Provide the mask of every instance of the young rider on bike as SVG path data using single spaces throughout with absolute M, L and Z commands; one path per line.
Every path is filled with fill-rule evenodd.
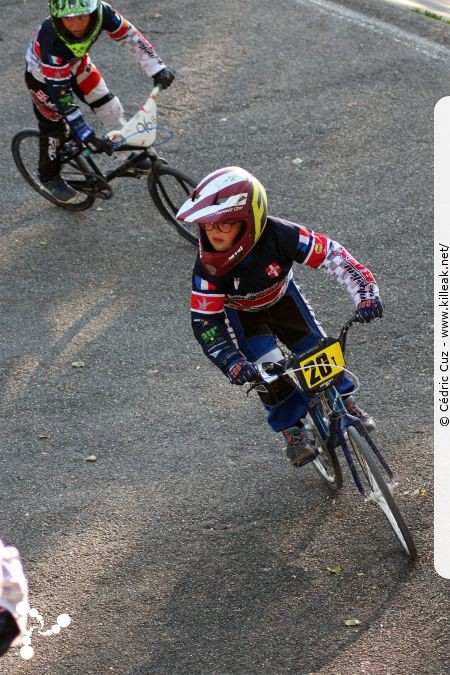
M 293 280 L 293 261 L 314 268 L 323 268 L 347 288 L 356 306 L 356 320 L 367 323 L 382 315 L 382 304 L 376 282 L 371 272 L 357 261 L 338 243 L 301 225 L 267 215 L 267 199 L 265 189 L 255 177 L 239 167 L 224 167 L 205 177 L 176 214 L 179 220 L 196 223 L 198 228 L 199 252 L 194 266 L 191 310 L 193 331 L 206 356 L 227 375 L 232 384 L 242 385 L 255 380 L 258 374 L 253 364 L 282 359 L 282 354 L 276 342 L 276 337 L 294 353 L 301 353 L 319 341 L 325 334 L 308 303 Z M 303 464 L 314 456 L 313 440 L 303 423 L 308 409 L 299 390 L 281 378 L 259 395 L 268 412 L 268 422 L 274 431 L 283 433 L 287 446 L 287 457 L 295 465 Z M 368 429 L 375 429 L 373 418 L 356 405 L 351 394 L 355 385 L 345 376 L 337 388 L 344 398 L 348 411 L 359 418 Z M 235 346 L 226 319 L 234 333 L 239 349 Z
M 102 0 L 49 0 L 50 16 L 41 25 L 29 46 L 26 55 L 26 82 L 32 98 L 34 112 L 39 122 L 40 138 L 39 177 L 46 188 L 58 201 L 69 203 L 77 200 L 79 194 L 60 177 L 61 164 L 58 149 L 67 137 L 69 128 L 80 141 L 87 143 L 96 151 L 111 154 L 112 148 L 109 142 L 98 137 L 93 129 L 84 119 L 74 98 L 74 94 L 90 106 L 107 131 L 119 128 L 125 123 L 124 111 L 120 100 L 110 92 L 100 72 L 91 60 L 88 51 L 102 31 L 106 31 L 112 39 L 129 50 L 141 66 L 145 73 L 164 88 L 168 87 L 174 79 L 174 73 L 165 66 L 150 44 L 139 31 L 116 10 Z M 151 162 L 147 160 L 148 164 L 139 168 L 147 172 Z

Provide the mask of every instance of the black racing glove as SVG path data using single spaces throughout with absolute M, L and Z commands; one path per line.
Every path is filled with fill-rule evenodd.
M 248 382 L 254 382 L 258 377 L 258 371 L 255 366 L 244 358 L 241 358 L 228 366 L 227 375 L 231 383 L 237 385 L 242 385 Z
M 156 86 L 160 85 L 163 90 L 169 87 L 175 78 L 175 70 L 172 68 L 164 68 L 153 76 L 154 85 Z
M 88 138 L 85 142 L 88 148 L 93 152 L 100 153 L 104 153 L 110 156 L 113 154 L 113 144 L 108 138 L 104 138 L 98 137 L 95 133 Z

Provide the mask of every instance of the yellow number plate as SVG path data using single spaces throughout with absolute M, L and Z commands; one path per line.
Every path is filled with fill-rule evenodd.
M 311 389 L 322 388 L 321 385 L 327 382 L 332 378 L 342 373 L 343 368 L 345 368 L 345 361 L 340 342 L 336 341 L 304 359 L 300 360 L 299 364 L 306 388 Z

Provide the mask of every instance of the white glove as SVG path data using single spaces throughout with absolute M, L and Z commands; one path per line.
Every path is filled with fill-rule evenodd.
M 20 615 L 17 612 L 17 604 L 23 602 L 28 604 L 28 586 L 24 573 L 18 550 L 12 546 L 5 546 L 0 539 L 0 611 L 2 608 L 9 611 L 14 618 L 18 626 L 20 632 L 14 641 L 13 645 L 20 643 L 21 639 L 25 633 L 27 621 L 27 613 Z

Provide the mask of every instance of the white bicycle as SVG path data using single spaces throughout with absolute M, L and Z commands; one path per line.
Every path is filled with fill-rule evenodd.
M 176 215 L 181 205 L 198 183 L 192 176 L 170 164 L 158 155 L 154 147 L 158 128 L 156 98 L 160 90 L 159 86 L 153 89 L 148 99 L 122 129 L 110 132 L 108 136 L 112 142 L 114 151 L 133 151 L 133 155 L 121 162 L 114 170 L 103 173 L 96 162 L 90 149 L 71 135 L 60 149 L 62 164 L 61 177 L 82 195 L 75 203 L 64 204 L 56 200 L 42 185 L 37 172 L 37 159 L 39 155 L 39 131 L 35 129 L 23 129 L 14 136 L 11 147 L 13 157 L 17 167 L 24 178 L 41 196 L 62 208 L 72 211 L 81 211 L 91 208 L 96 199 L 110 199 L 113 195 L 112 180 L 119 177 L 139 178 L 146 175 L 149 193 L 157 208 L 167 221 L 176 228 L 180 235 L 192 243 L 197 245 L 197 235 L 195 225 L 177 221 Z M 151 161 L 151 168 L 148 174 L 144 174 L 136 166 L 142 159 L 148 157 Z

